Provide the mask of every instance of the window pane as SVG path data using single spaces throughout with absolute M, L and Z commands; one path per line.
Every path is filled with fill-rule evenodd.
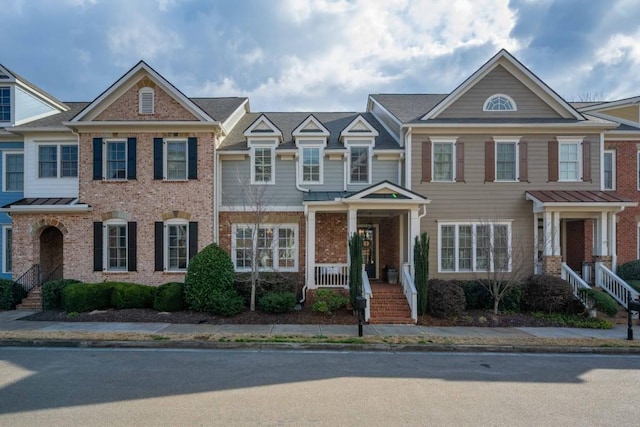
M 39 177 L 43 178 L 50 177 L 57 177 L 57 146 L 39 146 Z
M 434 180 L 439 181 L 453 181 L 453 144 L 449 143 L 436 143 L 433 145 L 434 153 Z
M 108 270 L 113 271 L 126 271 L 127 267 L 127 227 L 123 224 L 116 225 L 107 225 L 107 249 L 108 263 L 107 261 Z
M 505 180 L 512 181 L 516 180 L 516 143 L 498 143 L 497 146 L 496 166 L 497 172 L 496 180 Z
M 613 153 L 609 152 L 604 152 L 604 188 L 607 190 L 612 190 L 613 188 L 614 177 L 613 176 Z
M 468 271 L 472 270 L 472 227 L 469 225 L 460 225 L 459 228 L 458 260 L 459 266 L 459 270 Z
M 5 272 L 12 272 L 12 228 L 5 228 L 5 246 L 4 250 L 5 256 Z
M 11 104 L 10 87 L 2 87 L 0 90 L 0 121 L 11 121 Z
M 369 179 L 368 169 L 369 171 L 369 151 L 368 147 L 350 147 L 350 168 L 351 166 L 350 177 L 352 183 L 368 183 Z
M 272 182 L 272 169 L 271 148 L 256 148 L 254 157 L 255 171 L 255 182 Z
M 320 148 L 303 148 L 302 153 L 303 151 L 303 182 L 320 182 Z
M 5 159 L 6 163 L 5 182 L 6 191 L 23 191 L 24 173 L 23 174 L 24 160 L 23 154 L 7 154 Z
M 446 271 L 454 271 L 455 269 L 454 263 L 455 243 L 455 226 L 442 226 L 441 231 L 441 270 Z
M 114 141 L 112 142 L 107 142 L 107 179 L 114 180 L 126 179 L 126 141 Z
M 560 180 L 575 180 L 579 179 L 578 171 L 579 165 L 579 149 L 578 144 L 560 144 L 559 174 Z
M 512 103 L 508 98 L 501 96 L 496 96 L 489 101 L 486 106 L 486 110 L 491 111 L 513 111 L 514 107 Z
M 252 229 L 248 227 L 238 227 L 235 234 L 236 262 L 236 268 L 251 268 L 252 264 Z
M 188 233 L 186 224 L 172 224 L 168 226 L 168 269 L 173 271 L 178 270 L 183 270 L 187 268 L 187 263 Z
M 63 177 L 78 177 L 78 147 L 74 145 L 73 146 L 67 145 L 62 145 L 61 148 L 61 172 Z
M 182 180 L 187 179 L 187 144 L 183 140 L 178 142 L 167 142 L 166 151 L 167 159 L 166 157 L 167 167 L 167 179 L 172 180 Z
M 280 228 L 278 232 L 278 256 L 279 268 L 295 268 L 295 233 L 293 229 L 285 228 Z
M 508 235 L 508 226 L 504 225 L 496 225 L 494 228 L 494 248 L 493 252 L 494 260 L 494 271 L 508 271 L 509 267 L 509 260 Z
M 257 238 L 257 260 L 260 266 L 266 268 L 273 268 L 273 228 L 259 228 Z
M 489 270 L 490 252 L 491 248 L 490 233 L 490 225 L 477 225 L 476 228 L 476 270 Z

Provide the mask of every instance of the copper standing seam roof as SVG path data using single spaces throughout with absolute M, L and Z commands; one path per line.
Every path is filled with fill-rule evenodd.
M 623 203 L 635 202 L 634 200 L 621 196 L 614 192 L 594 191 L 570 190 L 565 191 L 559 190 L 538 190 L 534 191 L 527 191 L 527 194 L 544 203 Z
M 17 201 L 2 206 L 2 208 L 9 208 L 12 206 L 20 205 L 23 206 L 38 206 L 67 205 L 71 205 L 77 198 L 24 198 Z

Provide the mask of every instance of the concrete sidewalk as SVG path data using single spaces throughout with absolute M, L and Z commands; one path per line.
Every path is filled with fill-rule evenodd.
M 0 331 L 80 332 L 101 333 L 123 332 L 149 334 L 204 334 L 278 336 L 339 337 L 354 337 L 358 335 L 358 325 L 309 325 L 287 324 L 266 324 L 262 325 L 230 324 L 215 325 L 207 324 L 134 323 L 112 322 L 47 322 L 19 320 L 35 312 L 14 310 L 0 312 Z M 363 330 L 364 336 L 397 337 L 453 337 L 486 338 L 556 338 L 567 339 L 576 338 L 583 339 L 587 338 L 617 340 L 624 341 L 627 337 L 627 326 L 619 325 L 607 330 L 557 327 L 525 327 L 503 328 L 479 327 L 431 327 L 415 325 L 364 325 Z M 640 339 L 640 328 L 636 328 L 636 334 Z

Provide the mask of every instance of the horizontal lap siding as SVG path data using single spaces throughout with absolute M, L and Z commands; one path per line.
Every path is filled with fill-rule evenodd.
M 483 222 L 508 219 L 512 221 L 513 242 L 520 242 L 521 250 L 524 254 L 527 272 L 533 273 L 533 223 L 532 202 L 525 199 L 525 191 L 544 189 L 599 190 L 600 172 L 598 150 L 592 150 L 592 158 L 591 162 L 593 183 L 559 183 L 547 182 L 547 141 L 555 135 L 522 135 L 522 140 L 528 141 L 528 168 L 529 182 L 484 182 L 484 159 L 485 141 L 491 139 L 491 135 L 460 136 L 458 142 L 464 142 L 465 156 L 465 182 L 437 183 L 421 183 L 421 174 L 422 151 L 419 143 L 414 143 L 412 151 L 414 155 L 412 161 L 412 190 L 424 195 L 432 201 L 427 207 L 427 213 L 421 222 L 421 229 L 431 236 L 431 249 L 430 258 L 432 274 L 442 277 L 471 277 L 470 274 L 438 273 L 438 221 Z M 428 137 L 414 134 L 414 141 L 425 141 Z M 593 136 L 588 139 L 594 144 L 597 137 Z

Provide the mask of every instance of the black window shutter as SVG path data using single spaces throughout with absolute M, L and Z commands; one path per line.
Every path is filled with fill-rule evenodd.
M 164 226 L 163 222 L 155 222 L 154 226 L 155 232 L 155 271 L 164 271 L 164 255 L 163 251 L 164 247 Z
M 197 179 L 197 138 L 191 136 L 188 140 L 188 179 Z
M 127 143 L 127 179 L 136 179 L 136 138 L 128 138 Z
M 127 227 L 127 236 L 128 240 L 127 255 L 128 256 L 127 265 L 128 271 L 137 271 L 137 222 L 128 222 Z
M 153 150 L 154 172 L 154 179 L 159 180 L 163 179 L 163 138 L 154 138 L 153 143 Z
M 103 271 L 103 226 L 102 222 L 93 222 L 94 246 L 94 271 Z
M 198 250 L 198 222 L 189 222 L 189 246 L 188 250 L 189 250 L 188 258 L 191 259 L 197 254 Z
M 93 138 L 93 180 L 102 180 L 103 176 L 102 169 L 102 153 L 103 151 L 102 146 L 102 142 L 103 144 L 102 138 Z

